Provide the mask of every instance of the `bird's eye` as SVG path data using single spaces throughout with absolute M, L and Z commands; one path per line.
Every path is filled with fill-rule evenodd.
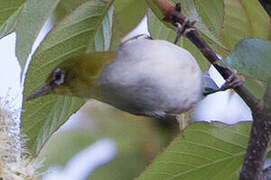
M 64 84 L 65 76 L 65 72 L 59 68 L 55 70 L 54 73 L 53 77 L 53 81 L 56 85 L 60 85 Z

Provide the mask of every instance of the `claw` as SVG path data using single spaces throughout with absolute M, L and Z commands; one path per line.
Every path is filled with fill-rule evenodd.
M 240 79 L 235 76 L 234 76 L 232 77 L 230 78 L 232 79 L 227 79 L 225 83 L 222 85 L 220 89 L 222 90 L 220 91 L 225 91 L 225 90 L 233 88 L 233 89 L 243 84 L 244 82 L 244 80 L 242 79 Z
M 237 72 L 236 70 L 231 70 L 231 75 L 227 78 L 225 83 L 224 83 L 220 89 L 223 90 L 232 89 L 230 88 L 235 88 L 243 84 L 244 82 L 244 80 L 242 79 L 240 79 L 236 76 Z
M 229 70 L 231 74 L 230 75 L 226 80 L 226 81 L 221 87 L 217 89 L 207 90 L 204 91 L 204 95 L 207 95 L 215 93 L 220 91 L 224 91 L 229 89 L 233 89 L 241 85 L 243 85 L 244 81 L 244 80 L 239 78 L 235 75 L 238 73 L 234 70 L 231 70 L 227 69 Z
M 190 31 L 195 30 L 194 27 L 193 27 L 196 22 L 197 21 L 194 21 L 190 22 L 186 17 L 184 21 L 181 25 L 178 21 L 176 24 L 177 28 L 177 35 L 175 39 L 174 44 L 178 44 L 177 43 L 181 36 L 186 36 L 186 33 L 187 35 Z

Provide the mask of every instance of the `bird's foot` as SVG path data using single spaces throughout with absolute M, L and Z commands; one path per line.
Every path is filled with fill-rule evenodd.
M 183 22 L 182 23 L 178 22 L 175 23 L 176 27 L 177 34 L 175 39 L 174 44 L 177 44 L 178 40 L 182 37 L 180 36 L 185 36 L 190 32 L 194 30 L 195 30 L 194 26 L 196 22 L 197 21 L 189 21 L 189 19 L 185 17 Z M 181 3 L 176 3 L 175 10 L 180 13 L 181 13 Z
M 232 72 L 230 76 L 226 79 L 226 81 L 220 88 L 221 91 L 225 91 L 225 90 L 233 88 L 231 89 L 233 89 L 243 84 L 244 82 L 244 80 L 239 78 L 235 75 L 238 73 L 234 70 L 230 71 Z
M 195 30 L 194 25 L 197 22 L 195 21 L 189 21 L 188 18 L 185 18 L 184 22 L 182 24 L 178 22 L 176 23 L 177 35 L 175 39 L 174 44 L 177 44 L 178 40 L 182 37 L 180 36 L 186 36 L 190 31 Z
M 231 70 L 227 69 L 230 71 L 230 75 L 226 80 L 226 81 L 220 88 L 206 91 L 205 90 L 204 95 L 207 95 L 222 91 L 228 90 L 229 89 L 233 89 L 241 85 L 243 85 L 244 81 L 244 80 L 239 78 L 235 75 L 238 73 L 234 70 Z

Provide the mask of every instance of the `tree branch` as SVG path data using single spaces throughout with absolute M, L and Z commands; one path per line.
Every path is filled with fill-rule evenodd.
M 269 0 L 259 0 L 259 1 L 263 7 L 270 17 L 271 17 L 271 1 Z
M 240 176 L 240 180 L 262 180 L 263 178 L 263 169 L 264 163 L 266 156 L 268 145 L 270 141 L 271 129 L 271 78 L 268 83 L 268 86 L 265 93 L 264 100 L 264 107 L 261 111 L 255 112 L 253 112 L 253 118 L 254 120 L 252 126 L 249 143 L 242 170 Z

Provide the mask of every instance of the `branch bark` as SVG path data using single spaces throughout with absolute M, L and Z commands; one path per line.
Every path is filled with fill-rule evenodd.
M 268 145 L 270 141 L 271 129 L 271 78 L 268 83 L 268 85 L 264 98 L 264 107 L 261 111 L 255 112 L 253 112 L 253 120 L 250 138 L 242 170 L 240 174 L 240 180 L 260 180 L 264 179 L 263 172 L 263 168 L 266 156 Z
M 270 17 L 271 15 L 271 1 L 269 0 L 259 0 L 259 1 L 265 10 L 268 14 Z

